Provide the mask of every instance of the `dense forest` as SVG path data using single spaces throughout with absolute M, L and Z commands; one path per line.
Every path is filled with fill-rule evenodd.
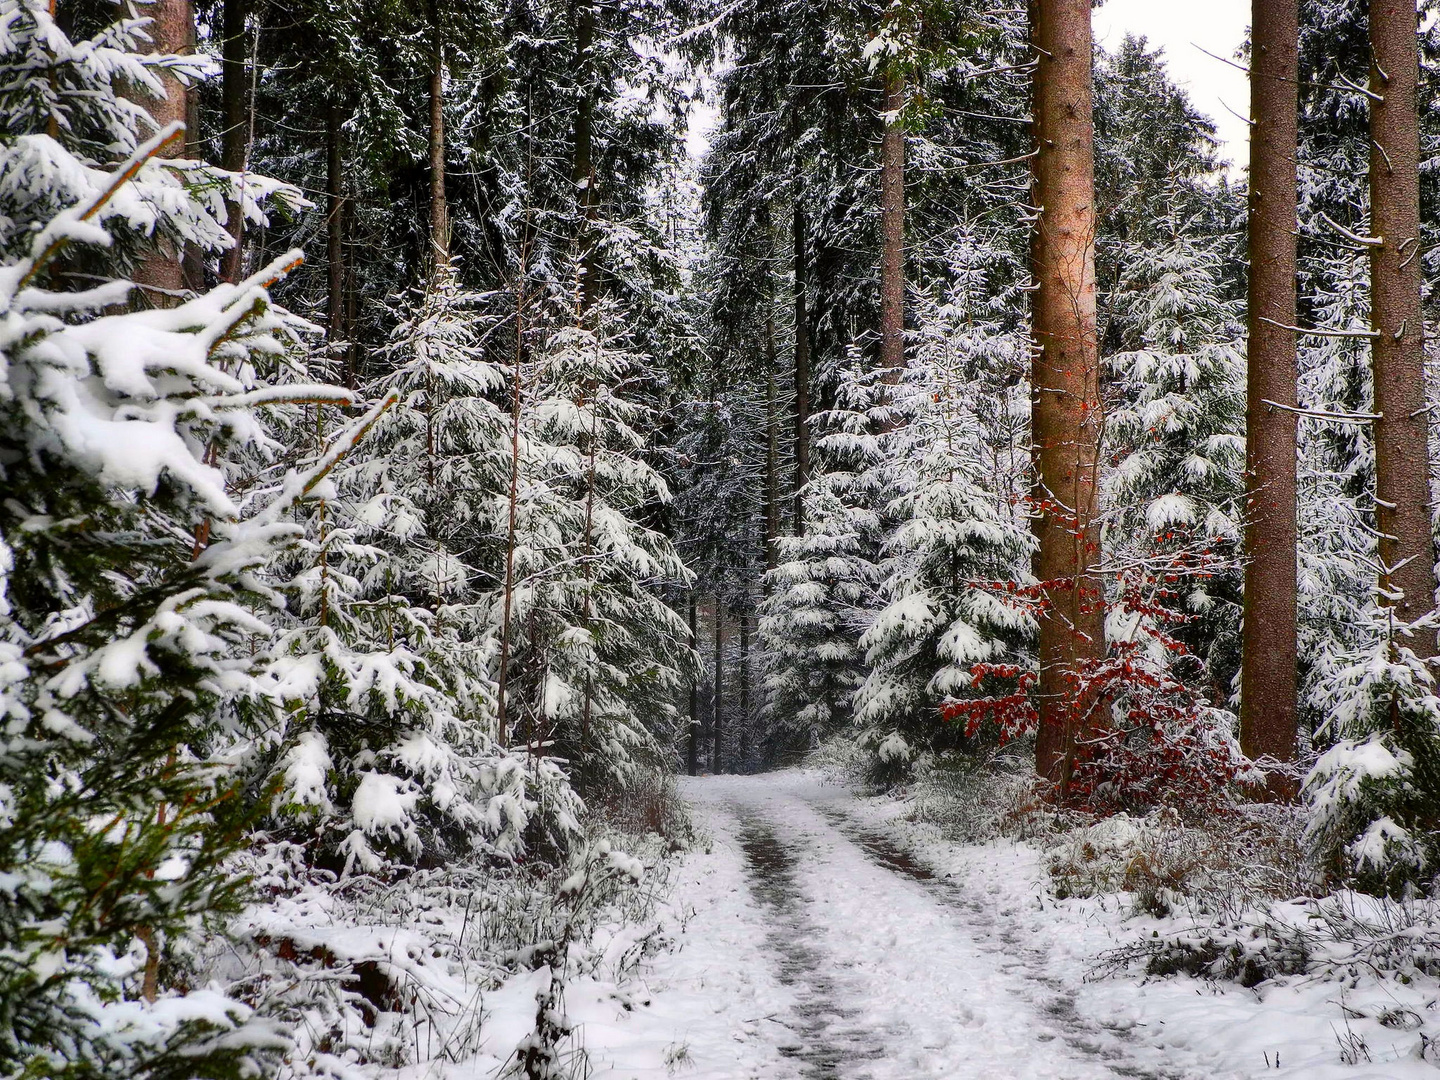
M 644 907 L 637 888 L 695 842 L 675 776 L 761 773 L 842 757 L 852 783 L 903 798 L 943 772 L 1057 821 L 1257 822 L 1293 838 L 1308 894 L 1431 899 L 1440 862 L 1440 698 L 1437 694 L 1435 286 L 1440 279 L 1440 24 L 1407 0 L 1259 0 L 1239 64 L 1251 73 L 1250 158 L 1231 169 L 1207 119 L 1143 36 L 1096 48 L 1089 0 L 1035 0 L 1010 8 L 963 0 L 0 0 L 0 1037 L 0 1076 L 350 1076 L 479 1052 L 482 993 L 526 972 L 532 1030 L 497 1057 L 517 1076 L 578 1076 L 559 997 L 596 925 Z M 446 956 L 447 1000 L 365 931 L 378 924 L 413 934 L 410 959 Z

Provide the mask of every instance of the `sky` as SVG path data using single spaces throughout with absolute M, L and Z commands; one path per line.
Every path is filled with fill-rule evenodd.
M 1152 48 L 1163 47 L 1171 77 L 1187 89 L 1195 106 L 1215 122 L 1222 145 L 1222 153 L 1238 171 L 1248 163 L 1246 122 L 1240 118 L 1249 114 L 1249 95 L 1247 73 L 1200 50 L 1231 60 L 1244 40 L 1249 23 L 1251 0 L 1108 0 L 1092 14 L 1095 39 L 1111 51 L 1118 47 L 1126 33 L 1146 36 Z

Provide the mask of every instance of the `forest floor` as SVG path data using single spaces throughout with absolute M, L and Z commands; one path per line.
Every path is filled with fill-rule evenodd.
M 932 828 L 908 820 L 904 801 L 861 797 L 811 771 L 707 778 L 682 782 L 703 838 L 678 868 L 663 914 L 673 946 L 644 963 L 622 999 L 576 986 L 565 1004 L 597 1078 L 684 1076 L 703 1080 L 955 1077 L 971 1080 L 1078 1080 L 1109 1077 L 1225 1080 L 1242 1077 L 1368 1080 L 1406 1080 L 1437 1075 L 1423 1054 L 1437 1014 L 1437 983 L 1428 976 L 1402 984 L 1298 977 L 1254 987 L 1177 976 L 1147 979 L 1142 972 L 1102 962 L 1107 952 L 1171 927 L 1135 913 L 1121 895 L 1055 900 L 1039 848 L 1007 840 L 971 845 L 949 843 Z

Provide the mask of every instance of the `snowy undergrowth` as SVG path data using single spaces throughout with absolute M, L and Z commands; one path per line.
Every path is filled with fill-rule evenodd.
M 1199 1046 L 1212 1039 L 1225 1068 L 1277 1070 L 1266 1075 L 1396 1078 L 1431 1075 L 1440 1061 L 1440 903 L 1425 898 L 1385 899 L 1346 890 L 1325 890 L 1303 847 L 1304 820 L 1298 809 L 1243 805 L 1232 816 L 1203 827 L 1185 824 L 1173 813 L 1100 818 L 1052 810 L 1033 798 L 1022 750 L 980 764 L 926 760 L 919 763 L 908 786 L 861 800 L 855 808 L 861 821 L 890 835 L 923 864 L 958 881 L 1004 916 L 1036 923 L 1035 932 L 1050 943 L 1051 962 L 1082 974 L 1097 1009 L 1124 997 L 1124 989 L 1138 981 L 1180 1046 Z M 832 780 L 855 783 L 850 752 L 831 745 L 816 760 Z M 1184 1032 L 1171 1016 L 1172 1006 L 1184 1009 Z
M 279 1073 L 280 1078 L 318 1076 L 357 1078 L 420 1068 L 429 1075 L 455 1067 L 477 1076 L 564 1077 L 587 1074 L 586 1047 L 566 1008 L 567 995 L 614 1001 L 628 1009 L 628 982 L 639 964 L 669 941 L 656 911 L 669 886 L 675 855 L 691 841 L 689 824 L 672 791 L 638 800 L 611 796 L 605 814 L 591 814 L 590 834 L 569 861 L 559 866 L 459 864 L 417 869 L 384 877 L 356 873 L 340 877 L 307 866 L 302 849 L 290 843 L 269 843 L 238 858 L 232 870 L 253 877 L 254 901 L 232 922 L 230 942 L 214 938 L 193 943 L 187 965 L 228 988 L 231 995 L 282 1021 L 294 1044 Z M 646 827 L 659 813 L 660 830 Z

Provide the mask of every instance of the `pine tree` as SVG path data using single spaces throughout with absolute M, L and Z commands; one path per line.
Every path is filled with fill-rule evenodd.
M 1296 455 L 1298 420 L 1292 411 L 1297 401 L 1297 344 L 1294 332 L 1297 305 L 1295 280 L 1298 125 L 1298 4 L 1289 2 L 1274 4 L 1256 0 L 1253 23 L 1251 185 L 1248 235 L 1251 272 L 1248 296 L 1250 361 L 1247 374 L 1247 501 L 1244 648 L 1241 695 L 1241 743 L 1248 756 L 1291 762 L 1296 749 L 1297 592 Z M 1287 783 L 1273 783 L 1275 791 L 1288 794 Z
M 1090 6 L 1078 0 L 1047 0 L 1032 7 L 1032 36 L 1039 57 L 1034 79 L 1035 152 L 1033 202 L 1044 209 L 1037 222 L 1033 248 L 1035 282 L 1032 438 L 1035 449 L 1036 574 L 1046 591 L 1040 623 L 1038 772 L 1067 792 L 1076 744 L 1088 734 L 1076 728 L 1073 716 L 1089 712 L 1069 697 L 1065 672 L 1104 654 L 1103 589 L 1091 572 L 1101 555 L 1097 508 L 1101 408 L 1095 313 L 1095 210 Z

